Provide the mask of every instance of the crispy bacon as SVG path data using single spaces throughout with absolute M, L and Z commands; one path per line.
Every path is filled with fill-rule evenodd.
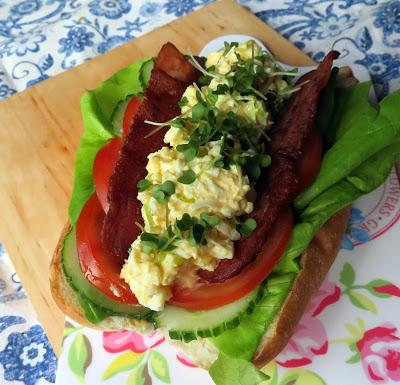
M 177 104 L 186 88 L 190 84 L 198 78 L 199 73 L 171 43 L 167 43 L 162 48 L 156 59 L 154 67 L 144 97 L 129 133 L 125 140 L 121 149 L 120 156 L 110 180 L 108 196 L 110 207 L 103 224 L 102 239 L 104 246 L 117 258 L 122 262 L 128 255 L 128 250 L 131 244 L 139 235 L 140 230 L 136 223 L 142 223 L 141 205 L 137 198 L 138 191 L 137 182 L 146 176 L 147 155 L 162 148 L 165 128 L 146 138 L 146 135 L 156 128 L 143 122 L 148 121 L 165 122 L 180 114 L 180 110 Z
M 277 155 L 273 160 L 269 169 L 268 177 L 264 178 L 264 183 L 257 190 L 257 199 L 255 203 L 255 209 L 245 218 L 254 218 L 258 226 L 251 235 L 240 239 L 234 243 L 235 251 L 233 258 L 222 260 L 214 271 L 201 270 L 198 274 L 202 279 L 211 282 L 222 282 L 238 274 L 254 259 L 256 254 L 263 246 L 266 235 L 271 228 L 279 214 L 282 208 L 287 206 L 295 198 L 299 183 L 296 175 L 296 171 L 293 163 L 284 156 Z
M 162 48 L 159 53 L 156 60 L 154 68 L 163 71 L 171 77 L 184 83 L 188 85 L 194 82 L 196 82 L 199 76 L 199 72 L 190 64 L 184 55 L 171 43 L 166 43 Z
M 340 54 L 336 51 L 330 51 L 315 71 L 310 72 L 304 75 L 297 81 L 297 85 L 302 85 L 301 89 L 289 100 L 287 109 L 281 116 L 270 132 L 271 140 L 267 148 L 267 152 L 271 154 L 279 153 L 290 157 L 296 160 L 301 154 L 301 150 L 305 139 L 309 134 L 311 128 L 314 124 L 318 106 L 319 97 L 322 91 L 326 86 L 331 74 L 332 63 Z
M 299 92 L 295 93 L 288 102 L 287 108 L 280 116 L 270 133 L 271 139 L 266 151 L 272 156 L 271 166 L 267 169 L 264 177 L 262 176 L 257 188 L 257 198 L 254 211 L 248 217 L 256 219 L 257 228 L 250 236 L 242 238 L 235 243 L 235 253 L 233 259 L 221 261 L 215 270 L 211 272 L 205 270 L 199 271 L 199 276 L 204 280 L 211 282 L 222 282 L 240 273 L 256 256 L 263 244 L 266 236 L 282 209 L 286 207 L 292 202 L 299 192 L 299 183 L 296 173 L 296 161 L 302 154 L 302 148 L 306 139 L 314 125 L 318 104 L 319 96 L 329 80 L 333 60 L 339 56 L 339 52 L 331 51 L 324 59 L 317 69 L 308 73 L 299 79 L 297 84 L 303 84 Z

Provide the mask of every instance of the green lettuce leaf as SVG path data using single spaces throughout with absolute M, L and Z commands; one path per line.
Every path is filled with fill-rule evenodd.
M 331 148 L 324 156 L 320 171 L 312 185 L 296 200 L 295 204 L 299 208 L 299 217 L 284 255 L 274 270 L 281 273 L 298 271 L 299 267 L 296 259 L 307 247 L 317 230 L 336 212 L 350 204 L 361 196 L 374 190 L 385 181 L 400 151 L 399 145 L 400 135 L 400 110 L 396 107 L 400 102 L 400 91 L 390 95 L 380 102 L 379 112 L 369 104 L 368 97 L 371 85 L 369 81 L 344 89 L 336 89 L 334 106 L 330 115 L 329 108 L 321 111 L 332 117 L 330 131 L 334 132 L 335 142 Z M 302 201 L 312 192 L 310 196 L 314 195 L 325 182 L 328 186 L 325 191 L 321 191 L 304 207 Z M 335 183 L 331 183 L 339 173 L 339 167 L 348 169 L 347 173 Z M 364 158 L 361 159 L 362 149 L 368 149 L 364 153 Z M 377 139 L 381 132 L 384 140 Z M 357 143 L 357 151 L 354 151 L 354 143 Z M 371 151 L 374 155 L 368 156 Z M 336 154 L 334 159 L 331 154 Z M 320 117 L 318 121 L 324 120 Z M 386 141 L 390 143 L 385 146 Z
M 251 360 L 258 347 L 261 338 L 265 331 L 265 326 L 271 323 L 280 309 L 291 287 L 296 275 L 294 274 L 274 274 L 269 276 L 265 283 L 264 296 L 256 306 L 252 313 L 242 318 L 240 324 L 234 329 L 228 330 L 216 337 L 212 338 L 212 341 L 219 350 L 230 357 Z
M 77 299 L 83 311 L 85 316 L 88 321 L 94 323 L 92 324 L 96 324 L 100 322 L 110 316 L 110 312 L 109 312 L 93 303 L 92 301 L 88 300 L 88 298 L 80 292 L 76 291 L 75 294 L 76 292 Z
M 329 131 L 333 133 L 335 141 L 339 139 L 351 128 L 355 125 L 363 125 L 367 126 L 377 115 L 377 110 L 367 102 L 372 85 L 371 81 L 366 82 L 360 83 L 348 88 L 340 88 L 335 89 L 335 104 L 330 119 Z M 354 106 L 354 110 L 357 111 L 357 115 L 348 107 L 349 105 Z
M 220 353 L 216 361 L 212 365 L 209 371 L 212 378 L 217 385 L 257 385 L 264 381 L 269 379 L 269 376 L 258 370 L 250 361 L 243 359 L 234 359 L 227 356 L 223 353 Z
M 292 235 L 284 255 L 274 270 L 281 273 L 298 271 L 298 264 L 296 260 L 307 247 L 317 230 L 336 212 L 352 203 L 361 196 L 374 190 L 382 184 L 388 176 L 400 151 L 400 142 L 398 141 L 381 150 L 359 166 L 349 175 L 319 195 L 301 212 L 299 221 L 294 227 Z
M 74 182 L 72 196 L 69 207 L 69 218 L 71 225 L 75 224 L 83 207 L 87 200 L 94 191 L 94 186 L 92 169 L 94 160 L 98 151 L 108 140 L 114 136 L 111 124 L 111 120 L 112 114 L 117 104 L 131 94 L 136 95 L 142 92 L 143 90 L 139 77 L 140 69 L 148 59 L 131 64 L 116 73 L 93 90 L 86 92 L 81 99 L 81 109 L 83 120 L 84 129 L 75 160 L 75 169 Z
M 337 139 L 333 146 L 325 154 L 322 161 L 320 170 L 314 183 L 295 200 L 294 206 L 298 209 L 304 209 L 314 199 L 325 190 L 344 179 L 369 158 L 394 142 L 400 137 L 400 91 L 386 97 L 381 101 L 379 111 L 374 113 L 374 109 L 364 98 L 364 103 L 360 106 L 361 100 L 354 104 L 345 104 L 341 103 L 343 116 L 335 130 Z M 340 95 L 347 95 L 351 99 L 351 93 L 357 94 L 359 89 L 365 87 L 363 83 L 354 87 L 341 90 Z

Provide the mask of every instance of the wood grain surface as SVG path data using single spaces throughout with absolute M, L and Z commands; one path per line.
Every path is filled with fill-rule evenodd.
M 43 82 L 0 103 L 0 200 L 1 204 L 0 239 L 4 244 L 38 316 L 56 352 L 59 352 L 65 318 L 53 301 L 50 293 L 48 279 L 48 266 L 59 235 L 67 219 L 67 209 L 72 187 L 74 158 L 82 130 L 79 102 L 80 97 L 85 90 L 93 88 L 121 68 L 134 61 L 149 55 L 155 55 L 166 41 L 171 41 L 184 52 L 198 52 L 206 42 L 220 35 L 235 33 L 245 33 L 256 37 L 265 42 L 279 60 L 297 66 L 312 65 L 313 61 L 281 36 L 249 12 L 231 0 L 224 0 L 210 5 L 164 26 L 71 70 Z

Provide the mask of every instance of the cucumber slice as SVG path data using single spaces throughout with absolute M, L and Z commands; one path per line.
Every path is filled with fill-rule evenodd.
M 168 329 L 170 338 L 180 340 L 187 342 L 198 338 L 215 337 L 227 330 L 236 328 L 240 323 L 242 317 L 252 313 L 257 303 L 262 297 L 263 290 L 259 287 L 246 296 L 234 302 L 215 309 L 199 311 L 192 311 L 173 306 L 166 306 L 164 310 L 155 317 L 155 326 Z
M 123 100 L 119 101 L 115 108 L 114 109 L 111 116 L 111 123 L 112 133 L 115 135 L 121 135 L 122 133 L 123 120 L 126 108 L 133 95 L 129 95 Z
M 115 135 L 121 135 L 122 131 L 123 120 L 126 108 L 129 102 L 134 95 L 128 95 L 124 100 L 120 100 L 114 109 L 111 116 L 111 123 L 112 133 Z M 149 81 L 154 64 L 154 60 L 150 59 L 143 64 L 140 69 L 139 76 L 139 80 L 144 91 L 147 86 L 148 82 Z
M 140 69 L 139 76 L 139 80 L 144 91 L 146 88 L 151 75 L 151 72 L 153 68 L 154 64 L 154 59 L 150 59 L 144 63 L 143 64 Z
M 79 301 L 82 301 L 82 298 L 91 302 L 109 315 L 115 315 L 138 319 L 152 321 L 155 312 L 143 306 L 127 305 L 118 302 L 110 298 L 104 294 L 89 282 L 85 277 L 80 268 L 77 252 L 76 239 L 76 233 L 74 228 L 72 228 L 67 235 L 64 240 L 61 259 L 64 272 L 68 282 L 77 293 Z

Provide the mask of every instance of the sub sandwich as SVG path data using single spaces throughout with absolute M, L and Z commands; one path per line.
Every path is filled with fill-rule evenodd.
M 195 363 L 208 369 L 217 385 L 228 384 L 223 372 L 228 367 L 246 367 L 249 383 L 258 384 L 265 376 L 254 367 L 261 367 L 274 358 L 286 345 L 313 294 L 321 284 L 337 254 L 347 226 L 350 205 L 357 198 L 374 190 L 385 181 L 400 151 L 400 93 L 392 94 L 382 100 L 377 110 L 368 101 L 370 83 L 358 83 L 350 69 L 333 67 L 339 52 L 331 51 L 315 69 L 297 79 L 296 71 L 284 71 L 276 60 L 253 41 L 242 43 L 225 43 L 225 47 L 204 57 L 182 54 L 172 43 L 166 43 L 155 58 L 148 58 L 122 69 L 95 89 L 84 94 L 81 101 L 84 130 L 76 158 L 74 187 L 69 210 L 69 221 L 62 234 L 51 264 L 51 289 L 57 304 L 71 318 L 82 324 L 105 330 L 130 329 L 146 332 L 158 328 L 187 353 Z M 230 377 L 229 385 L 237 383 Z

